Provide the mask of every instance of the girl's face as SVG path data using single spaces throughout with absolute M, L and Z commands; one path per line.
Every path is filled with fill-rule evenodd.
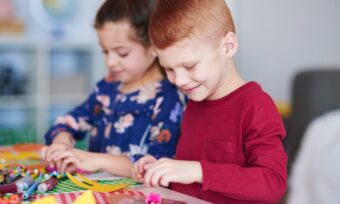
M 135 33 L 135 31 L 127 21 L 121 21 L 119 22 L 108 22 L 103 25 L 100 29 L 97 29 L 97 34 L 102 51 L 105 57 L 105 61 L 111 75 L 115 81 L 119 81 L 123 84 L 129 84 L 134 83 L 138 81 L 143 77 L 147 70 L 153 63 L 155 59 L 155 54 L 151 46 L 146 48 L 138 39 Z

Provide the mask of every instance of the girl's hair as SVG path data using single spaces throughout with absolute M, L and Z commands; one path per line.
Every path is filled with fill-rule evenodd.
M 152 10 L 155 4 L 155 0 L 106 0 L 100 8 L 96 14 L 94 28 L 98 29 L 102 28 L 105 23 L 111 22 L 115 22 L 127 20 L 131 25 L 135 29 L 136 35 L 144 46 L 150 46 L 150 40 L 148 32 L 149 17 Z

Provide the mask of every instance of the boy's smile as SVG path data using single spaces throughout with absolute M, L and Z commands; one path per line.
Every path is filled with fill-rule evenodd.
M 200 84 L 196 86 L 191 88 L 184 88 L 182 89 L 185 93 L 189 95 L 190 93 L 194 92 L 197 88 L 201 86 Z
M 169 80 L 185 93 L 194 101 L 211 100 L 217 99 L 225 96 L 227 86 L 225 86 L 230 76 L 229 75 L 227 63 L 229 59 L 225 56 L 222 44 L 216 46 L 209 42 L 197 42 L 198 40 L 186 39 L 163 50 L 156 49 L 161 64 L 165 69 Z

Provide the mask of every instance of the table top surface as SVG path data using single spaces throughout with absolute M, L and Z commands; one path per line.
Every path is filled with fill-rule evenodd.
M 144 195 L 147 195 L 152 192 L 154 193 L 158 193 L 162 198 L 175 200 L 184 202 L 189 203 L 200 203 L 204 204 L 209 202 L 190 196 L 181 193 L 162 187 L 146 187 L 141 185 L 139 186 L 132 186 L 131 189 L 144 193 Z M 105 172 L 97 172 L 99 173 L 95 173 L 86 175 L 87 178 L 93 180 L 109 180 L 122 179 L 122 177 L 117 177 Z M 14 158 L 15 157 L 11 158 L 11 153 L 13 150 L 22 150 L 22 148 L 20 149 L 21 145 L 13 146 L 9 146 L 5 147 L 0 145 L 0 155 L 8 157 L 10 160 Z M 38 147 L 26 148 L 29 146 L 25 145 L 24 146 L 24 150 L 28 151 L 32 151 Z M 24 158 L 27 157 L 31 159 L 32 155 L 30 155 L 29 156 L 27 152 L 22 155 L 20 155 Z M 18 153 L 13 156 L 18 157 Z M 37 157 L 37 155 L 33 155 L 35 157 Z M 25 160 L 23 160 L 18 163 L 20 163 Z M 16 149 L 14 148 L 12 147 L 16 147 Z
M 142 192 L 146 195 L 147 195 L 152 192 L 154 193 L 158 193 L 163 198 L 176 200 L 185 202 L 187 203 L 208 204 L 211 202 L 206 201 L 184 194 L 162 187 L 150 187 L 140 186 L 136 186 L 131 189 L 133 189 Z M 105 172 L 98 172 L 100 173 L 96 173 L 85 176 L 90 179 L 97 180 L 106 180 L 121 179 L 121 177 L 117 177 Z

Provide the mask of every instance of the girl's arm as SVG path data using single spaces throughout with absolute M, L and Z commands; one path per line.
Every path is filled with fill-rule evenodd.
M 73 139 L 83 139 L 94 124 L 96 116 L 100 113 L 102 106 L 96 99 L 99 91 L 105 83 L 102 81 L 97 84 L 97 86 L 87 99 L 87 100 L 73 110 L 64 115 L 58 117 L 55 122 L 55 125 L 52 126 L 45 135 L 45 141 L 48 146 L 53 143 L 55 139 L 64 140 L 59 138 L 66 135 L 65 134 L 60 134 L 66 132 L 71 135 Z M 67 142 L 65 138 L 65 142 Z
M 58 154 L 53 155 L 55 162 L 62 161 L 62 164 L 58 170 L 62 172 L 72 170 L 79 169 L 92 172 L 99 171 L 104 171 L 112 174 L 118 176 L 127 177 L 131 177 L 131 170 L 133 165 L 127 156 L 115 156 L 105 153 L 94 153 L 80 150 L 76 149 L 71 150 L 57 153 Z

